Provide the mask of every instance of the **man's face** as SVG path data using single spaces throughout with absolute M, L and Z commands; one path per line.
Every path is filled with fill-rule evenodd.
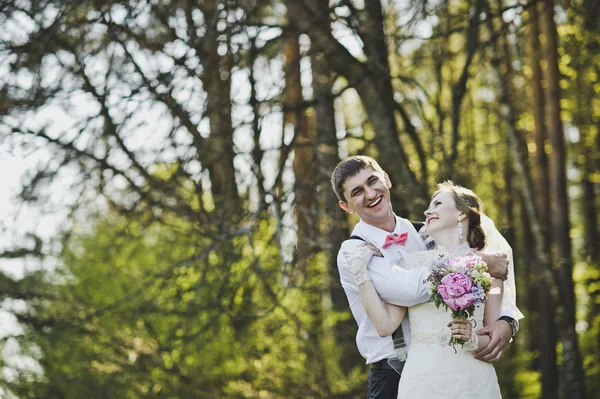
M 351 214 L 355 210 L 363 221 L 373 226 L 378 227 L 387 226 L 393 220 L 393 213 L 390 201 L 390 193 L 391 183 L 386 173 L 374 171 L 371 167 L 363 169 L 356 175 L 347 179 L 344 184 L 344 195 L 347 202 L 340 201 L 340 207 Z

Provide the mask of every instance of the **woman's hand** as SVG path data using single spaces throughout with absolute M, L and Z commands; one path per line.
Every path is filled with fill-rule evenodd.
M 463 349 L 469 351 L 476 351 L 479 347 L 480 341 L 478 335 L 474 333 L 472 327 L 471 322 L 467 319 L 453 319 L 448 325 L 451 329 L 452 338 L 458 340 L 463 343 L 462 346 Z
M 351 272 L 358 286 L 372 279 L 368 276 L 367 267 L 370 260 L 373 255 L 381 256 L 381 253 L 378 248 L 369 243 L 363 243 L 357 247 L 357 249 L 351 253 L 343 252 L 346 259 L 349 264 Z
M 451 329 L 452 337 L 456 339 L 464 342 L 468 342 L 471 338 L 472 334 L 472 327 L 471 322 L 467 319 L 458 318 L 451 321 L 448 325 Z

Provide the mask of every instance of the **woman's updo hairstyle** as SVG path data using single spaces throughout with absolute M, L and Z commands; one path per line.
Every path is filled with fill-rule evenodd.
M 450 192 L 453 196 L 457 209 L 465 214 L 468 220 L 468 233 L 467 240 L 471 248 L 475 248 L 481 251 L 485 246 L 486 237 L 481 224 L 481 216 L 483 212 L 483 203 L 475 193 L 471 190 L 455 184 L 451 181 L 446 181 L 437 185 L 437 190 L 433 197 L 441 192 Z

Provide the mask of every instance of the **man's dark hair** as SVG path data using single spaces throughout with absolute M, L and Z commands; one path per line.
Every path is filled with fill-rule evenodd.
M 376 171 L 383 172 L 383 171 L 379 164 L 371 157 L 360 155 L 347 157 L 337 165 L 332 174 L 331 181 L 332 187 L 339 200 L 347 203 L 348 202 L 344 195 L 344 184 L 347 179 L 352 177 L 359 173 L 362 170 L 369 167 Z

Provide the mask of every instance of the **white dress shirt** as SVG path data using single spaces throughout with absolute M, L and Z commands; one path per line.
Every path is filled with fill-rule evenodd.
M 408 220 L 396 216 L 396 225 L 393 233 L 399 234 L 407 232 L 409 237 L 404 245 L 394 244 L 385 249 L 381 249 L 386 238 L 390 233 L 361 221 L 355 226 L 352 235 L 360 237 L 380 249 L 384 257 L 373 257 L 368 266 L 369 275 L 378 294 L 384 302 L 408 307 L 428 301 L 430 297 L 427 286 L 423 282 L 429 274 L 429 268 L 419 268 L 408 270 L 396 266 L 405 255 L 414 252 L 426 250 L 423 239 Z M 380 360 L 396 356 L 391 336 L 380 337 L 372 323 L 365 312 L 356 283 L 343 253 L 351 253 L 364 242 L 357 239 L 345 240 L 338 253 L 337 262 L 340 275 L 341 284 L 347 296 L 351 311 L 359 327 L 356 339 L 358 350 L 365 359 L 367 364 L 375 363 Z M 514 276 L 509 276 L 512 280 L 512 284 L 505 284 L 505 290 L 510 287 L 504 295 L 500 315 L 507 315 L 518 321 L 522 316 L 515 304 Z M 402 326 L 407 351 L 410 345 L 409 313 L 402 322 Z M 508 274 L 514 274 L 512 268 Z
M 382 250 L 384 258 L 373 257 L 368 266 L 369 275 L 380 297 L 385 302 L 408 307 L 427 301 L 430 296 L 426 286 L 423 281 L 429 273 L 426 268 L 406 270 L 396 266 L 406 254 L 426 249 L 422 239 L 413 226 L 408 220 L 396 216 L 396 224 L 394 233 L 399 234 L 407 231 L 408 237 L 405 245 L 393 244 L 385 249 L 381 249 L 386 238 L 389 233 L 360 221 L 355 227 L 352 234 L 360 237 Z M 380 337 L 364 309 L 356 283 L 343 253 L 352 253 L 363 241 L 354 239 L 345 241 L 342 245 L 337 258 L 341 282 L 349 301 L 352 313 L 359 327 L 356 339 L 358 349 L 368 364 L 396 356 L 391 336 Z M 401 323 L 407 348 L 410 344 L 410 331 L 407 316 Z

